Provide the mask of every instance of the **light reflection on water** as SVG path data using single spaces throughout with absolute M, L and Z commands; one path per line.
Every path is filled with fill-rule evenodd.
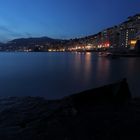
M 134 96 L 140 96 L 140 90 L 139 86 L 140 80 L 140 58 L 127 58 L 111 59 L 103 57 L 98 57 L 98 53 L 0 53 L 0 96 L 42 96 L 48 98 L 60 98 L 67 95 L 84 90 L 91 88 L 97 87 L 117 81 L 125 77 L 127 78 L 132 92 Z
M 100 80 L 104 79 L 108 79 L 109 75 L 110 61 L 107 59 L 102 59 L 102 57 L 99 57 L 97 63 L 98 64 L 94 67 L 96 67 L 97 79 L 101 79 Z

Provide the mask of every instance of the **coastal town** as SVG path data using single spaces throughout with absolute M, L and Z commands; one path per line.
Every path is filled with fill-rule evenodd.
M 123 52 L 135 52 L 133 51 L 139 52 L 139 47 L 140 41 L 139 43 L 140 37 L 140 14 L 136 14 L 136 15 L 128 17 L 125 21 L 115 26 L 105 29 L 98 33 L 93 35 L 87 36 L 82 38 L 70 39 L 71 40 L 54 39 L 46 37 L 34 38 L 21 38 L 12 40 L 6 43 L 0 43 L 0 51 L 8 51 L 29 52 L 56 52 L 62 52 L 69 51 L 67 52 L 76 51 L 104 51 Z
M 126 140 L 140 140 L 140 0 L 48 0 L 1 0 L 0 3 L 0 140 Z

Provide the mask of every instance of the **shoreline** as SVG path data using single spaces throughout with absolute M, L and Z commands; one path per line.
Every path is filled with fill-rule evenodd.
M 124 139 L 124 137 L 128 139 L 136 138 L 140 138 L 139 134 L 140 126 L 139 124 L 140 120 L 140 98 L 132 99 L 126 79 L 122 80 L 112 84 L 74 94 L 63 98 L 59 100 L 47 100 L 43 98 L 33 97 L 13 97 L 2 99 L 0 99 L 0 135 L 1 139 L 8 140 L 14 139 L 15 140 L 21 139 L 32 140 L 67 140 L 78 140 L 76 139 L 85 140 L 89 140 L 93 139 L 97 140 L 108 139 Z

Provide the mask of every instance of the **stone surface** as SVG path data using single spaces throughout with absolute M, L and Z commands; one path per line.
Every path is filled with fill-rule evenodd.
M 93 140 L 106 139 L 110 140 L 127 139 L 140 139 L 140 99 L 131 99 L 131 96 L 126 80 L 123 80 L 120 82 L 102 87 L 101 88 L 93 89 L 66 97 L 60 100 L 48 101 L 42 98 L 29 97 L 25 97 L 19 98 L 20 97 L 2 98 L 0 100 L 0 138 L 3 140 L 66 140 Z

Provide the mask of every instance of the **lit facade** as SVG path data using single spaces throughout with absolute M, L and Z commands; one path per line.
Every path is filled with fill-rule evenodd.
M 136 35 L 140 30 L 140 15 L 136 14 L 138 15 L 132 16 L 134 17 L 129 17 L 128 20 L 120 25 L 119 24 L 119 29 L 120 37 L 119 46 L 122 48 L 130 48 L 134 46 L 134 40 L 136 40 Z

